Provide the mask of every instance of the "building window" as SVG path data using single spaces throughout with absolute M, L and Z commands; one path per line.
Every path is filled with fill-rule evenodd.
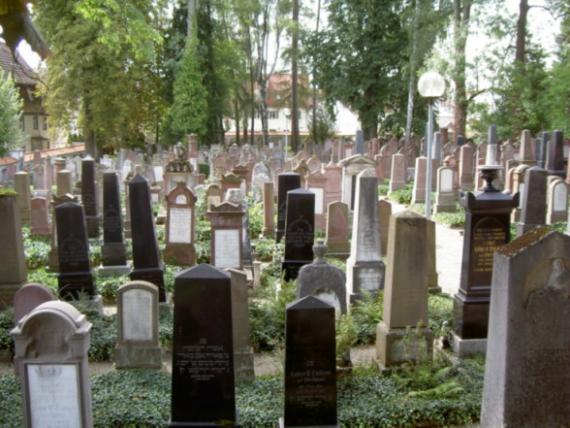
M 278 119 L 278 115 L 279 117 L 278 111 L 274 110 L 269 110 L 268 113 L 268 118 L 271 119 Z
M 33 117 L 33 126 L 34 130 L 38 130 L 39 128 L 39 121 L 38 116 L 36 113 Z
M 22 114 L 20 118 L 20 123 L 21 121 L 20 126 L 22 131 L 25 131 L 25 116 Z

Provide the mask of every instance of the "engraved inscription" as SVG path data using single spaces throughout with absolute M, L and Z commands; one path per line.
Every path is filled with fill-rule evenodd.
M 148 291 L 140 289 L 132 289 L 123 293 L 122 300 L 122 327 L 123 339 L 127 341 L 149 341 L 153 339 L 152 326 L 152 295 Z
M 192 225 L 192 210 L 189 208 L 185 208 L 171 207 L 169 210 L 170 215 L 169 232 L 168 238 L 170 243 L 181 243 L 188 244 L 192 242 L 191 223 Z

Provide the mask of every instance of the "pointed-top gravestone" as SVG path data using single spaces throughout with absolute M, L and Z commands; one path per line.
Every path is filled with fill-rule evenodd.
M 570 334 L 570 317 L 570 236 L 542 228 L 535 230 L 503 247 L 495 253 L 489 324 L 489 330 L 481 418 L 481 426 L 485 428 L 506 427 L 528 428 L 567 427 L 570 420 L 569 398 L 570 394 Z
M 335 327 L 335 312 L 332 306 L 313 296 L 308 296 L 295 302 L 288 304 L 286 310 L 285 388 L 285 400 L 284 417 L 280 422 L 281 427 L 337 427 L 336 386 Z
M 546 168 L 546 163 L 548 146 L 549 134 L 548 132 L 541 132 L 540 138 L 537 139 L 536 155 L 537 161 L 537 165 L 541 168 Z
M 96 193 L 97 195 L 96 180 L 95 161 L 88 154 L 81 162 L 81 196 L 82 204 L 84 208 L 87 227 L 87 233 L 90 238 L 95 238 L 99 237 L 99 219 Z
M 277 218 L 276 241 L 279 243 L 285 232 L 285 223 L 287 200 L 287 193 L 290 191 L 301 187 L 301 176 L 296 173 L 283 173 L 278 175 L 278 189 Z
M 548 171 L 548 175 L 555 175 L 563 178 L 565 174 L 564 165 L 564 143 L 563 132 L 560 130 L 555 130 L 552 134 L 551 139 L 548 141 L 547 146 L 545 167 Z
M 150 189 L 147 180 L 140 175 L 136 175 L 129 183 L 129 199 L 131 218 L 131 225 L 133 256 L 133 269 L 129 276 L 131 280 L 139 280 L 151 282 L 159 288 L 159 303 L 167 302 L 164 281 L 163 267 L 160 257 L 153 218 L 153 214 L 151 206 Z
M 209 265 L 201 264 L 177 274 L 175 281 L 174 306 L 174 333 L 173 342 L 171 427 L 196 426 L 237 426 L 237 417 L 235 404 L 231 288 L 231 280 L 228 274 Z

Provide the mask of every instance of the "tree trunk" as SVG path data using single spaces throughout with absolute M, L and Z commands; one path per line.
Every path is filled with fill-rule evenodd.
M 529 9 L 528 0 L 520 0 L 519 7 L 519 14 L 517 22 L 516 46 L 515 61 L 520 64 L 526 64 L 526 29 L 527 17 Z
M 453 0 L 453 7 L 454 41 L 454 50 L 455 58 L 453 72 L 453 79 L 455 87 L 454 102 L 454 134 L 455 138 L 459 135 L 465 135 L 468 102 L 466 94 L 466 78 L 465 74 L 466 68 L 466 60 L 465 55 L 472 0 Z
M 237 97 L 236 97 L 234 101 L 234 105 L 235 129 L 236 144 L 240 145 L 240 120 L 239 103 Z
M 410 141 L 413 123 L 413 114 L 416 91 L 417 54 L 418 46 L 418 30 L 420 8 L 419 5 L 419 0 L 415 0 L 414 15 L 412 29 L 412 38 L 411 36 L 412 43 L 410 55 L 410 72 L 408 90 L 408 96 L 406 120 L 405 137 L 406 142 Z
M 299 150 L 299 120 L 298 115 L 299 111 L 298 92 L 298 36 L 299 14 L 299 0 L 293 0 L 292 11 L 293 17 L 292 47 L 291 45 L 291 68 L 292 72 L 291 81 L 292 88 L 291 107 L 291 139 L 292 149 L 295 154 Z

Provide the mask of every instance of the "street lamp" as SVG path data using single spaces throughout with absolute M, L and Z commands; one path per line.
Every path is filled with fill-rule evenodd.
M 24 170 L 24 157 L 25 153 L 24 148 L 16 148 L 10 151 L 10 156 L 18 161 L 18 171 L 20 171 Z
M 432 161 L 433 155 L 432 151 L 433 131 L 433 102 L 444 94 L 445 88 L 445 79 L 438 73 L 433 71 L 429 71 L 421 75 L 418 82 L 418 90 L 421 96 L 428 99 L 428 103 L 427 144 L 427 167 L 426 176 L 425 215 L 428 220 L 431 216 L 432 165 Z

